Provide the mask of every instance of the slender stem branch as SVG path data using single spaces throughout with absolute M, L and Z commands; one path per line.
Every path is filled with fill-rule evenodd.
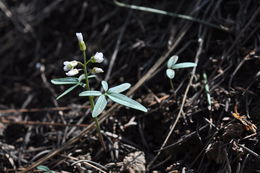
M 102 136 L 100 127 L 97 117 L 94 118 L 94 119 L 98 133 L 99 137 L 99 139 L 105 151 L 107 150 L 106 146 L 104 142 L 103 136 Z
M 171 88 L 173 89 L 171 90 L 174 90 L 174 86 L 173 85 L 172 79 L 169 79 Z
M 84 68 L 83 66 L 84 70 L 86 85 L 86 90 L 89 90 L 90 89 L 89 84 L 88 78 L 87 65 L 89 62 L 88 60 L 87 62 L 86 51 L 83 51 L 84 64 Z M 93 97 L 89 96 L 90 106 L 91 104 L 91 109 L 93 112 L 94 106 L 94 102 Z
M 87 61 L 86 52 L 87 51 L 83 51 L 84 64 L 83 68 L 85 76 L 86 86 L 86 90 L 89 90 L 90 89 L 88 77 L 87 66 L 90 61 L 91 63 L 91 59 Z M 104 149 L 105 151 L 106 149 L 106 148 L 103 137 L 101 133 L 100 127 L 97 117 L 94 118 L 94 119 L 96 126 L 96 128 L 98 132 L 99 139 Z M 89 96 L 89 99 L 91 107 L 91 111 L 93 111 L 94 107 L 94 100 L 93 96 Z

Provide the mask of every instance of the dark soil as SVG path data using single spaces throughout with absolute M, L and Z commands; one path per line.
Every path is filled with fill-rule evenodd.
M 120 7 L 110 0 L 90 1 L 40 1 L 32 0 L 28 1 L 2 0 L 0 4 L 0 142 L 0 172 L 39 172 L 36 167 L 43 165 L 56 172 L 166 172 L 213 173 L 230 172 L 243 173 L 260 172 L 260 147 L 258 130 L 260 125 L 260 76 L 260 5 L 258 0 L 249 0 L 209 1 L 205 0 L 187 1 L 164 0 L 158 1 L 128 1 L 133 4 L 190 16 L 201 21 L 193 21 L 180 18 Z M 64 77 L 63 62 L 67 60 L 82 60 L 75 33 L 82 32 L 88 48 L 88 57 L 100 51 L 105 54 L 105 62 L 98 66 L 103 68 L 105 73 L 98 76 L 98 82 L 91 82 L 91 88 L 99 89 L 101 80 L 105 79 L 107 71 L 112 70 L 108 80 L 110 87 L 128 81 L 134 88 L 129 94 L 149 109 L 147 113 L 121 107 L 114 107 L 112 103 L 107 108 L 108 112 L 99 117 L 107 151 L 103 149 L 98 139 L 98 135 L 93 125 L 87 98 L 78 97 L 79 89 L 57 101 L 54 99 L 68 86 L 55 86 L 50 83 L 50 79 Z M 175 54 L 179 56 L 179 62 L 198 62 L 197 68 L 178 69 L 173 80 L 174 89 L 171 89 L 169 81 L 165 74 L 167 58 Z M 202 75 L 207 74 L 209 91 L 205 92 L 205 80 Z M 109 67 L 112 57 L 116 58 L 114 65 Z M 211 108 L 207 100 L 207 93 L 211 98 Z M 236 107 L 239 114 L 231 114 L 236 112 Z

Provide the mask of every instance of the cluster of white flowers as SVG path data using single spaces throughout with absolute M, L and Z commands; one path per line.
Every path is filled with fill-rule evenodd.
M 63 68 L 66 73 L 67 76 L 74 76 L 78 74 L 81 69 L 74 68 L 79 64 L 79 62 L 74 60 L 72 61 L 65 61 L 64 64 L 64 68 Z M 104 57 L 102 52 L 98 52 L 93 56 L 91 58 L 92 62 L 95 63 L 102 63 L 104 61 Z M 86 50 L 86 47 L 85 42 L 84 42 L 82 33 L 76 33 L 76 36 L 78 40 L 81 52 Z M 91 73 L 95 74 L 99 73 L 103 73 L 104 72 L 103 69 L 96 67 L 94 67 L 91 71 Z

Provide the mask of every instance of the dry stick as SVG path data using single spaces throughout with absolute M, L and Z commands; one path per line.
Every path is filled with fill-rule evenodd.
M 252 16 L 251 18 L 245 26 L 238 35 L 236 39 L 232 45 L 228 50 L 225 55 L 225 56 L 229 54 L 230 54 L 230 53 L 238 42 L 239 42 L 240 38 L 248 27 L 249 27 L 254 20 L 256 18 L 260 11 L 260 5 Z
M 189 90 L 192 83 L 192 81 L 195 75 L 196 67 L 196 65 L 193 69 L 191 79 L 190 77 L 189 83 L 185 91 L 180 108 L 180 109 L 176 118 L 176 119 L 173 124 L 170 128 L 170 130 L 161 147 L 159 151 L 153 159 L 148 165 L 148 169 L 150 168 L 153 163 L 154 163 L 161 153 L 162 149 L 164 148 L 168 141 L 180 118 L 182 113 L 183 113 L 183 109 L 187 96 Z M 199 46 L 195 59 L 195 63 L 198 64 L 198 59 L 202 51 L 203 41 L 200 37 L 199 42 Z
M 59 107 L 43 108 L 36 108 L 20 109 L 14 109 L 0 110 L 0 115 L 0 116 L 4 116 L 6 115 L 1 115 L 1 114 L 16 113 L 32 112 L 37 112 L 52 111 L 61 111 L 73 109 L 78 108 L 82 109 L 83 108 L 90 108 L 90 106 L 80 106 L 70 107 L 66 106 L 68 107 Z
M 165 146 L 165 147 L 161 149 L 161 151 L 164 150 L 180 145 L 192 137 L 196 135 L 197 135 L 197 133 L 205 129 L 210 125 L 208 124 L 205 125 L 198 129 L 198 131 L 191 132 L 190 134 L 182 136 L 182 138 L 176 142 L 167 146 Z M 158 151 L 160 151 L 159 149 Z
M 224 58 L 227 57 L 234 48 L 238 43 L 241 38 L 239 37 L 243 36 L 244 33 L 254 20 L 256 18 L 260 11 L 260 6 L 259 6 L 252 16 L 251 18 L 245 26 L 238 35 L 233 43 L 226 53 L 224 54 L 222 59 L 219 64 L 219 67 L 223 65 L 222 64 L 224 63 Z M 213 76 L 217 76 L 214 74 L 216 74 L 219 69 L 217 67 L 211 74 L 209 78 L 211 79 Z M 223 73 L 220 75 L 216 75 L 219 76 L 221 76 L 225 74 Z M 214 77 L 215 79 L 217 78 L 215 77 Z
M 225 171 L 222 172 L 224 172 L 231 173 L 232 171 L 232 170 L 228 156 L 228 154 L 226 148 L 222 149 L 224 150 L 224 155 L 226 162 L 225 168 L 224 166 Z
M 86 165 L 95 169 L 103 173 L 107 173 L 93 164 L 95 164 L 103 168 L 104 169 L 106 169 L 106 167 L 104 167 L 104 166 L 97 163 L 93 162 L 89 160 L 78 160 L 77 158 L 70 156 L 64 155 L 60 155 L 63 157 L 68 158 L 73 160 L 77 160 L 70 166 L 76 165 L 75 164 L 83 162 L 83 164 L 87 164 Z
M 239 144 L 235 142 L 236 144 L 237 145 L 245 150 L 245 151 L 254 156 L 259 160 L 260 160 L 260 155 L 250 149 L 245 146 Z
M 99 171 L 99 172 L 106 173 L 108 172 L 104 171 L 101 169 L 90 163 L 87 163 L 91 161 L 89 160 L 80 160 L 78 161 L 77 161 L 71 164 L 71 166 L 75 165 L 79 163 L 83 163 L 82 162 L 88 166 L 93 168 Z
M 243 65 L 247 60 L 250 60 L 250 53 L 252 52 L 249 52 L 242 60 L 238 65 L 231 75 L 230 78 L 229 82 L 228 83 L 229 88 L 231 88 L 231 85 L 234 77 L 238 71 Z
M 130 15 L 131 17 L 132 12 L 130 11 L 124 24 L 118 37 L 118 39 L 116 43 L 116 46 L 111 58 L 108 70 L 107 71 L 105 78 L 105 81 L 107 81 L 110 77 L 112 70 L 112 69 L 114 65 L 115 60 L 116 60 L 119 49 L 121 42 L 122 39 L 125 32 L 126 27 L 129 21 Z
M 178 45 L 184 36 L 187 32 L 191 25 L 191 23 L 185 25 L 181 31 L 180 35 L 178 37 L 175 42 L 165 54 L 161 56 L 158 60 L 150 69 L 127 93 L 128 96 L 133 94 L 142 84 L 151 78 L 156 70 L 165 62 L 168 57 L 172 52 Z M 24 173 L 29 171 L 46 161 L 51 158 L 58 154 L 82 138 L 84 135 L 95 127 L 95 123 L 93 121 L 88 127 L 82 131 L 79 135 L 72 138 L 70 140 L 63 144 L 63 146 L 59 148 L 48 154 L 42 158 L 33 163 L 28 167 L 24 169 L 21 173 Z M 120 106 L 116 104 L 114 104 L 110 109 L 102 114 L 98 119 L 98 120 L 100 124 L 110 115 Z
M 31 25 L 30 24 L 25 21 L 27 20 L 21 20 L 18 16 L 13 13 L 12 12 L 8 7 L 3 1 L 0 1 L 0 10 L 2 10 L 6 16 L 7 17 L 8 17 L 17 29 L 22 32 L 25 33 L 29 31 L 30 32 L 32 32 L 33 29 Z
M 65 125 L 65 127 L 69 126 L 76 127 L 86 127 L 90 125 L 86 124 L 68 124 L 58 123 L 44 122 L 28 121 L 7 121 L 9 120 L 0 119 L 0 122 L 4 124 L 13 124 L 28 125 L 37 125 L 52 126 L 60 126 L 64 127 Z
M 63 146 L 57 149 L 50 153 L 38 160 L 28 167 L 24 169 L 21 173 L 25 173 L 29 171 L 46 161 L 50 158 L 51 158 L 58 154 L 70 146 L 75 143 L 87 133 L 92 127 L 92 130 L 95 126 L 95 124 L 93 121 L 89 126 L 84 129 L 79 135 L 72 138 L 70 140 L 63 144 Z

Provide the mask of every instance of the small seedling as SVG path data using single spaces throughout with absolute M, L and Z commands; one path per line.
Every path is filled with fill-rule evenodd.
M 190 62 L 185 62 L 176 64 L 176 61 L 177 63 L 179 57 L 177 55 L 173 55 L 175 56 L 170 57 L 167 63 L 167 67 L 166 74 L 170 81 L 171 88 L 174 89 L 173 86 L 172 80 L 175 76 L 175 72 L 174 69 L 187 68 L 194 67 L 198 64 Z
M 83 35 L 80 33 L 76 33 L 77 38 L 79 43 L 79 47 L 82 52 L 84 62 L 76 61 L 75 60 L 71 61 L 65 61 L 63 69 L 68 77 L 64 78 L 60 78 L 51 80 L 52 83 L 56 85 L 72 85 L 55 99 L 59 99 L 66 95 L 78 87 L 82 87 L 85 91 L 81 92 L 78 96 L 88 96 L 91 107 L 92 112 L 92 116 L 94 119 L 99 136 L 100 141 L 106 151 L 106 147 L 102 135 L 101 135 L 99 123 L 97 117 L 99 115 L 103 112 L 108 102 L 107 98 L 115 102 L 128 107 L 145 112 L 147 112 L 147 110 L 144 106 L 128 97 L 120 93 L 130 88 L 131 85 L 129 83 L 125 83 L 108 89 L 108 84 L 105 80 L 101 82 L 104 92 L 99 91 L 95 90 L 90 90 L 89 79 L 96 78 L 95 74 L 102 73 L 104 72 L 102 68 L 95 67 L 89 70 L 88 65 L 92 63 L 102 63 L 104 59 L 103 54 L 104 53 L 98 52 L 93 56 L 87 59 L 86 53 L 87 47 L 83 39 Z M 98 97 L 96 103 L 94 103 L 94 97 Z M 81 74 L 79 73 L 84 72 L 78 77 L 71 77 Z

